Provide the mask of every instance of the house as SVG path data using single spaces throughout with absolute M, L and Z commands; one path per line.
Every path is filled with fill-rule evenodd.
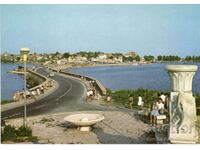
M 88 61 L 87 57 L 86 57 L 79 55 L 74 55 L 72 56 L 71 56 L 67 59 L 69 63 L 84 63 Z
M 115 62 L 118 63 L 122 63 L 123 61 L 123 56 L 117 56 L 115 57 L 114 58 Z
M 128 53 L 123 56 L 125 57 L 133 57 L 137 56 L 137 53 L 133 51 L 132 52 L 128 52 Z
M 105 54 L 99 54 L 97 58 L 97 59 L 102 60 L 103 60 L 107 59 L 107 55 Z
M 67 59 L 63 58 L 64 59 L 57 60 L 57 64 L 59 65 L 63 65 L 67 63 L 68 62 Z
M 81 62 L 86 62 L 87 60 L 87 58 L 83 56 L 79 55 L 78 54 L 75 58 L 76 61 Z

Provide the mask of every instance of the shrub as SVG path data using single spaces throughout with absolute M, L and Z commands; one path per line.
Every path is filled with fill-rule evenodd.
M 106 95 L 111 95 L 112 91 L 111 89 L 107 88 L 106 89 Z
M 18 128 L 17 132 L 17 136 L 22 137 L 31 137 L 32 135 L 32 129 L 29 127 L 22 126 Z
M 140 94 L 144 102 L 144 107 L 150 108 L 150 107 L 155 99 L 158 98 L 158 94 L 159 94 L 163 91 L 156 90 L 152 90 L 140 88 L 139 89 L 131 90 L 123 90 L 113 91 L 113 93 L 110 89 L 109 91 L 112 98 L 115 102 L 126 106 L 127 105 L 128 107 L 128 100 L 129 96 L 132 96 L 133 98 L 133 107 L 136 106 L 137 106 L 138 98 L 138 97 Z M 198 94 L 194 95 L 196 102 L 197 111 L 200 112 L 200 95 Z M 170 94 L 168 91 L 167 93 L 168 97 Z M 165 91 L 164 93 L 166 93 Z
M 15 141 L 17 138 L 17 131 L 14 126 L 8 125 L 4 127 L 1 137 L 1 140 L 4 141 L 8 140 Z
M 111 96 L 114 101 L 118 103 L 123 105 L 127 105 L 128 104 L 128 100 L 129 96 L 132 96 L 133 98 L 133 106 L 137 106 L 138 98 L 139 94 L 143 98 L 144 104 L 145 107 L 150 108 L 150 107 L 153 102 L 158 96 L 159 93 L 161 93 L 161 91 L 155 90 L 151 90 L 140 88 L 139 89 L 133 90 L 119 90 L 111 93 Z
M 37 141 L 37 137 L 33 137 L 32 134 L 32 129 L 30 127 L 20 126 L 17 130 L 14 126 L 8 125 L 6 125 L 1 133 L 2 133 L 1 136 L 1 141 L 10 141 L 17 142 L 30 141 L 34 142 Z

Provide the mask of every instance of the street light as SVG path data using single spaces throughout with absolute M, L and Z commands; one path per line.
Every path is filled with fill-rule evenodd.
M 24 108 L 24 118 L 23 123 L 25 127 L 27 126 L 26 111 L 26 100 L 27 102 L 26 97 L 26 65 L 28 54 L 30 50 L 29 48 L 21 48 L 20 51 L 20 53 L 23 59 L 24 65 L 24 87 L 25 93 Z

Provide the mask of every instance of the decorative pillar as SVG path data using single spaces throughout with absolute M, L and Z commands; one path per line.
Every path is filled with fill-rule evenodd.
M 171 143 L 196 143 L 196 142 L 198 138 L 198 133 L 196 130 L 195 124 L 196 118 L 196 109 L 195 98 L 193 97 L 192 90 L 192 83 L 193 77 L 198 68 L 196 65 L 168 65 L 166 68 L 171 79 L 171 90 L 172 90 L 170 94 L 170 104 L 169 106 L 170 120 L 169 139 Z

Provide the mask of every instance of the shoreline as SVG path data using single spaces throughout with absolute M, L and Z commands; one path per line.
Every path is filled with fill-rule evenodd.
M 97 64 L 93 65 L 95 64 L 90 64 L 81 66 L 79 65 L 75 66 L 67 65 L 67 64 L 60 66 L 59 65 L 53 66 L 53 68 L 57 68 L 66 69 L 66 73 L 67 71 L 67 69 L 74 69 L 81 68 L 85 68 L 89 67 L 87 68 L 96 67 L 106 67 L 115 66 L 113 67 L 117 66 L 115 67 L 120 66 L 134 66 L 136 65 L 125 63 L 119 63 L 121 64 L 117 63 L 119 64 Z M 152 64 L 170 63 L 168 62 L 159 62 L 161 63 L 155 62 L 157 63 L 142 64 L 139 65 L 139 64 L 135 66 L 151 65 Z M 49 67 L 45 65 L 43 65 L 38 63 L 38 65 L 41 65 L 45 67 Z M 162 90 L 160 89 L 147 89 L 150 90 Z M 6 64 L 17 64 L 15 63 L 3 63 Z M 195 92 L 194 94 L 197 95 L 195 94 L 199 95 L 200 93 Z M 8 99 L 4 99 L 4 100 L 1 100 L 1 102 L 5 100 L 6 101 Z M 120 90 L 124 90 L 122 89 L 117 89 Z M 115 91 L 117 90 L 113 90 L 111 91 Z M 71 71 L 68 72 L 71 73 Z M 95 77 L 90 77 L 93 78 Z M 139 88 L 134 88 L 137 89 Z M 6 103 L 7 104 L 10 102 Z M 5 104 L 0 104 L 3 105 Z M 10 103 L 12 103 L 11 101 Z
M 134 63 L 136 64 L 132 63 L 133 64 L 127 63 L 120 63 L 116 64 L 83 64 L 79 65 L 81 64 L 75 65 L 76 66 L 66 64 L 62 65 L 56 65 L 58 64 L 54 65 L 48 65 L 50 66 L 57 69 L 72 69 L 81 68 L 85 68 L 89 67 L 87 68 L 94 67 L 112 67 L 113 65 L 113 67 L 117 66 L 115 67 L 122 66 L 139 66 L 146 65 L 155 64 L 159 64 L 157 63 L 148 63 L 142 64 Z
M 154 65 L 158 64 L 179 63 L 177 64 L 181 63 L 181 64 L 186 62 L 155 62 L 155 63 L 139 64 L 137 65 L 125 63 L 111 64 L 94 64 L 96 65 L 91 64 L 80 66 L 81 65 L 74 66 L 68 65 L 66 64 L 61 66 L 57 65 L 56 66 L 52 66 L 52 68 L 59 70 L 59 69 L 64 70 L 65 70 L 65 72 L 72 74 L 74 74 L 82 76 L 86 76 L 88 75 L 84 75 L 72 72 L 70 69 L 88 68 L 103 67 L 118 67 L 122 66 L 120 67 L 127 66 L 139 66 Z M 125 89 L 121 89 L 113 90 L 109 88 L 104 86 L 107 89 L 109 89 L 113 91 L 126 90 L 133 90 L 131 89 L 135 90 L 139 89 L 142 87 L 135 88 Z M 142 88 L 144 89 L 151 90 L 155 90 L 168 92 L 171 90 L 169 89 L 165 90 L 152 88 Z M 192 92 L 196 95 L 200 95 L 200 92 Z M 97 80 L 95 77 L 91 76 L 88 76 L 92 78 L 93 78 Z M 189 64 L 192 62 L 188 62 Z M 197 65 L 196 63 L 193 65 Z
M 54 68 L 61 69 L 72 69 L 81 68 L 100 67 L 113 67 L 111 66 L 115 67 L 115 66 L 117 67 L 120 66 L 118 67 L 123 66 L 141 66 L 145 65 L 160 64 L 167 64 L 171 63 L 169 64 L 173 63 L 178 64 L 176 63 L 181 64 L 183 63 L 184 65 L 185 63 L 188 64 L 194 63 L 195 65 L 199 63 L 197 62 L 186 62 L 188 61 L 184 62 L 170 61 L 167 61 L 163 62 L 156 62 L 140 63 L 125 63 L 109 64 L 80 64 L 74 65 L 72 64 L 68 65 L 70 64 L 58 65 L 59 64 L 48 65 Z M 44 64 L 43 66 L 45 66 Z

